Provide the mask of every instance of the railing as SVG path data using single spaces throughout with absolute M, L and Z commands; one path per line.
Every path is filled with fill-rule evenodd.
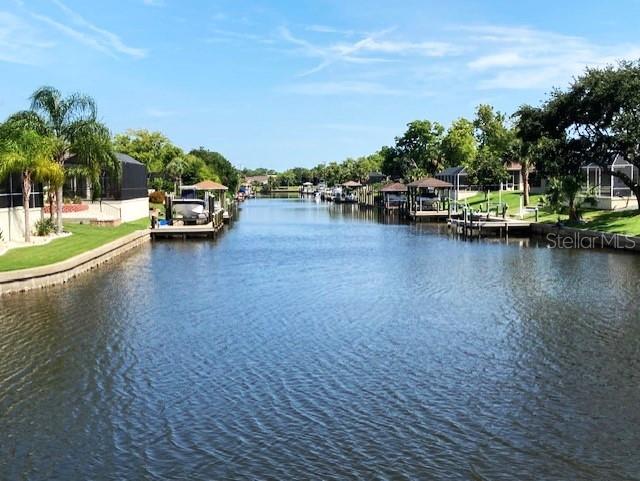
M 103 201 L 98 201 L 101 214 L 112 217 L 116 219 L 122 219 L 121 212 L 121 208 L 108 203 Z

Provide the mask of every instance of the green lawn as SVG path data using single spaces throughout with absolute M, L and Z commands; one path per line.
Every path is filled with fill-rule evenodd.
M 582 214 L 585 222 L 573 225 L 567 224 L 575 227 L 599 231 L 623 234 L 632 235 L 640 235 L 640 217 L 637 210 L 627 210 L 625 211 L 589 211 Z
M 52 264 L 62 261 L 100 246 L 136 231 L 148 228 L 150 222 L 146 217 L 137 221 L 122 224 L 117 227 L 94 226 L 86 224 L 70 224 L 65 226 L 65 230 L 71 232 L 71 236 L 54 240 L 45 245 L 12 249 L 0 257 L 0 272 L 29 268 Z
M 519 212 L 520 206 L 520 192 L 508 191 L 503 191 L 501 197 L 500 196 L 498 192 L 489 192 L 489 202 L 492 209 L 493 209 L 501 198 L 501 202 L 508 204 L 508 213 L 515 213 Z M 484 193 L 480 193 L 460 202 L 464 203 L 465 202 L 474 209 L 481 209 L 486 212 L 486 199 Z M 544 195 L 538 194 L 531 194 L 529 205 L 535 207 Z
M 640 235 L 640 217 L 636 210 L 619 211 L 585 210 L 583 216 L 585 223 L 569 223 L 567 215 L 556 213 L 547 208 L 541 207 L 539 211 L 538 222 L 554 223 L 560 220 L 568 226 L 598 231 L 634 235 Z M 508 214 L 517 215 L 520 207 L 520 192 L 502 192 L 502 201 L 508 205 Z M 486 202 L 484 193 L 479 193 L 465 201 L 475 209 L 486 211 Z M 530 197 L 530 206 L 534 208 L 545 195 L 533 193 Z M 490 192 L 490 206 L 493 210 L 499 199 L 498 192 Z M 527 213 L 527 220 L 533 217 L 534 213 Z

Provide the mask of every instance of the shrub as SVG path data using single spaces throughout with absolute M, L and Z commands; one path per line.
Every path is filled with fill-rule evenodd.
M 45 219 L 38 220 L 35 225 L 36 232 L 38 236 L 44 236 L 48 235 L 56 230 L 56 226 L 54 222 L 51 218 L 43 218 Z
M 161 191 L 155 191 L 150 194 L 149 195 L 149 201 L 152 203 L 164 204 L 165 200 L 165 192 Z

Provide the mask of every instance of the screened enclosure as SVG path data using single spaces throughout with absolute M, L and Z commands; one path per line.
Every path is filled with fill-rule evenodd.
M 66 179 L 64 194 L 67 197 L 78 197 L 85 199 L 101 198 L 107 200 L 128 200 L 140 198 L 146 198 L 148 195 L 147 182 L 147 170 L 145 165 L 125 154 L 117 153 L 116 156 L 120 163 L 120 175 L 118 176 L 103 171 L 100 179 L 101 187 L 100 192 L 94 192 L 94 189 L 90 182 L 83 176 L 70 176 Z M 68 166 L 76 165 L 72 156 L 67 162 Z
M 12 174 L 2 181 L 0 181 L 0 208 L 22 207 L 23 203 L 22 198 L 22 183 L 20 174 Z M 42 185 L 38 184 L 34 184 L 32 187 L 32 191 L 30 197 L 30 208 L 38 208 L 43 206 L 43 198 Z

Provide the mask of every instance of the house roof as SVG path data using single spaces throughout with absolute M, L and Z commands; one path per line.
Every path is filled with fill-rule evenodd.
M 363 185 L 358 182 L 351 180 L 348 181 L 341 184 L 344 187 L 360 187 Z
M 507 171 L 518 171 L 522 170 L 522 166 L 519 162 L 509 161 L 511 162 L 507 163 L 506 168 Z
M 122 153 L 116 153 L 116 158 L 123 164 L 128 164 L 143 165 L 142 163 L 130 156 L 126 154 Z
M 406 192 L 408 189 L 407 185 L 397 182 L 385 185 L 380 191 L 380 192 L 385 193 L 402 192 Z
M 464 173 L 464 169 L 465 170 L 463 166 L 457 166 L 453 167 L 450 167 L 436 174 L 436 177 L 443 176 L 449 176 L 456 175 L 462 173 Z
M 217 182 L 209 180 L 205 180 L 198 183 L 193 186 L 196 190 L 212 190 L 225 191 L 229 188 Z
M 145 165 L 132 157 L 124 153 L 116 152 L 115 155 L 118 161 L 122 164 L 140 165 L 142 166 Z M 65 161 L 66 164 L 77 165 L 76 156 L 75 154 L 71 154 Z
M 425 177 L 410 183 L 407 187 L 420 188 L 450 188 L 454 186 L 447 182 L 431 177 Z

